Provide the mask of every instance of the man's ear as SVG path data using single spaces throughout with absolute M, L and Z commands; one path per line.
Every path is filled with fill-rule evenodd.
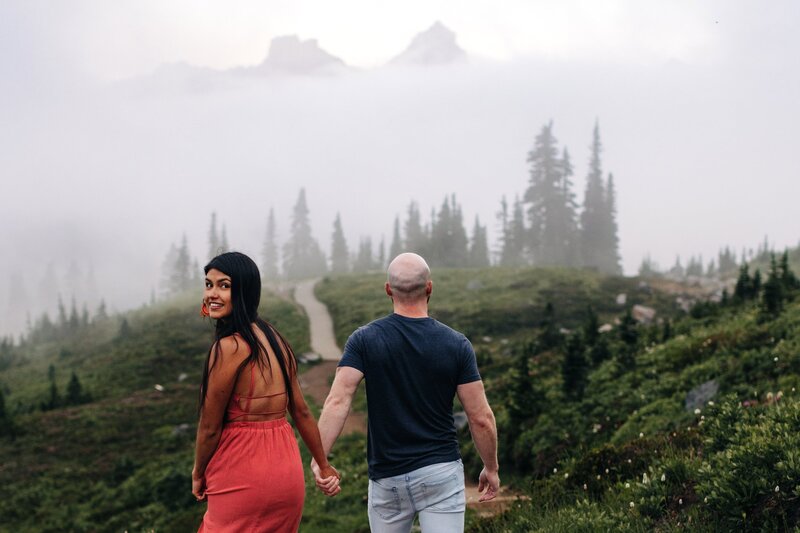
M 393 296 L 392 290 L 388 281 L 385 284 L 385 291 L 388 296 L 391 297 Z
M 429 280 L 426 284 L 426 294 L 429 295 L 432 293 L 433 280 Z

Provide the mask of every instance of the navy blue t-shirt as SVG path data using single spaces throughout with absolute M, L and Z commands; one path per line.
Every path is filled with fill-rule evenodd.
M 393 313 L 358 329 L 349 338 L 338 366 L 349 366 L 357 369 L 365 375 L 368 413 L 368 462 L 370 479 L 376 479 L 403 474 L 427 465 L 458 460 L 460 456 L 452 411 L 457 385 L 481 380 L 472 346 L 464 335 L 429 317 L 412 319 Z

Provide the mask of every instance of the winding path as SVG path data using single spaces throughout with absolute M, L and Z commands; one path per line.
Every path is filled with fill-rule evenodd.
M 333 328 L 333 322 L 326 306 L 317 299 L 314 293 L 314 287 L 319 280 L 314 279 L 300 282 L 295 286 L 294 295 L 295 302 L 304 308 L 309 321 L 310 341 L 312 351 L 320 355 L 322 362 L 314 366 L 299 376 L 300 383 L 305 393 L 313 399 L 315 403 L 321 407 L 328 395 L 338 362 L 341 357 L 342 353 L 336 342 Z M 366 433 L 366 414 L 359 412 L 351 411 L 341 434 L 347 434 L 355 432 Z

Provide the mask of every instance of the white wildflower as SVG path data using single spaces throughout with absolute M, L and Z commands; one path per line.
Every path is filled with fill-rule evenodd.
M 683 505 L 683 501 L 681 497 L 679 500 L 679 505 Z
M 780 488 L 777 484 L 774 490 L 776 493 L 780 492 Z
M 713 406 L 715 405 L 714 401 L 709 401 L 708 404 L 709 406 Z
M 665 472 L 664 475 L 663 473 L 660 479 L 661 482 L 665 482 L 666 478 Z
M 553 472 L 554 474 L 558 472 L 558 469 L 557 468 L 553 468 Z
M 642 483 L 644 484 L 648 484 L 649 482 L 649 478 L 647 474 L 648 473 L 643 473 L 642 479 Z
M 596 477 L 597 480 L 601 480 L 601 475 L 598 474 Z
M 643 432 L 641 432 L 640 431 L 639 438 L 643 438 L 644 436 Z
M 609 474 L 609 470 L 607 467 L 605 470 L 606 475 L 607 474 Z
M 163 392 L 165 390 L 163 386 L 159 384 L 156 384 L 154 387 L 155 390 L 159 392 Z
M 626 488 L 630 488 L 630 483 L 628 482 L 625 483 L 625 488 L 628 489 Z
M 587 490 L 587 484 L 583 484 L 583 490 Z
M 629 504 L 630 509 L 631 508 L 634 508 L 635 506 L 634 502 L 631 501 Z
M 708 498 L 707 495 L 704 499 L 704 503 L 708 503 Z
M 701 413 L 701 409 L 697 408 L 694 411 L 694 413 L 695 415 L 699 415 Z
M 565 473 L 564 476 L 565 480 L 566 479 L 569 477 L 569 473 Z
M 780 359 L 776 356 L 775 358 L 774 356 L 774 362 L 778 362 L 779 360 Z

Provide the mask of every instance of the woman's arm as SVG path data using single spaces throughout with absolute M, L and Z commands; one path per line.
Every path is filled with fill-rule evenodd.
M 199 501 L 205 498 L 205 470 L 219 443 L 227 405 L 236 383 L 237 373 L 239 366 L 247 355 L 249 349 L 246 343 L 236 340 L 232 337 L 227 337 L 219 340 L 219 360 L 216 360 L 214 347 L 212 347 L 209 364 L 209 370 L 207 394 L 202 406 L 197 433 L 194 467 L 192 473 L 192 491 Z
M 321 477 L 329 481 L 328 485 L 334 486 L 338 484 L 339 473 L 329 463 L 323 448 L 317 424 L 306 402 L 296 374 L 293 378 L 292 391 L 292 401 L 290 405 L 290 412 L 293 420 L 302 438 L 320 469 L 320 473 Z M 335 484 L 330 478 L 335 476 L 336 480 Z

